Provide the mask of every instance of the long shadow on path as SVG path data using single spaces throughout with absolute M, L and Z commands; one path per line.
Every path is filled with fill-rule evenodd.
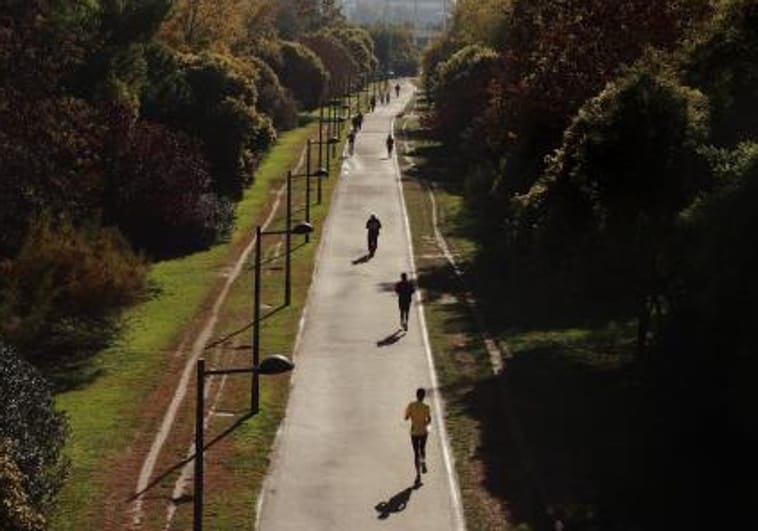
M 421 487 L 422 483 L 418 483 L 406 488 L 391 497 L 386 501 L 380 502 L 374 507 L 378 514 L 377 519 L 387 519 L 393 513 L 397 513 L 405 510 L 409 501 L 413 490 Z

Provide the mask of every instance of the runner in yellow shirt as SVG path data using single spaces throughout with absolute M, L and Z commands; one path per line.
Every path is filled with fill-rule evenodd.
M 405 413 L 405 420 L 411 420 L 411 440 L 414 453 L 414 461 L 416 472 L 416 483 L 420 484 L 420 472 L 426 473 L 427 471 L 425 460 L 425 449 L 428 432 L 428 426 L 431 422 L 430 407 L 423 402 L 426 394 L 424 388 L 419 388 L 416 392 L 417 400 L 408 404 Z

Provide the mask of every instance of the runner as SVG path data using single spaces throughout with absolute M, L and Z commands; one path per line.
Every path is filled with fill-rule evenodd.
M 408 331 L 408 322 L 409 312 L 413 294 L 415 292 L 415 288 L 412 282 L 408 281 L 406 273 L 402 273 L 400 281 L 396 283 L 394 290 L 398 296 L 398 302 L 400 313 L 400 325 L 404 330 Z
M 424 388 L 418 388 L 416 392 L 417 400 L 408 404 L 405 413 L 405 420 L 411 420 L 411 439 L 414 456 L 414 462 L 416 473 L 415 481 L 417 485 L 421 483 L 420 474 L 427 472 L 425 457 L 425 450 L 428 433 L 428 426 L 431 422 L 430 407 L 423 402 L 426 393 Z
M 368 248 L 369 254 L 372 258 L 376 252 L 378 240 L 380 230 L 382 226 L 380 220 L 372 213 L 366 224 L 368 243 Z
M 353 156 L 354 152 L 354 147 L 355 143 L 356 135 L 355 129 L 351 129 L 348 135 L 347 140 L 348 138 L 348 143 L 349 155 Z
M 391 159 L 394 146 L 394 139 L 391 133 L 387 135 L 386 144 L 388 156 L 389 159 L 390 157 Z
M 401 88 L 399 83 L 395 85 L 396 98 L 397 97 L 399 97 L 400 91 Z

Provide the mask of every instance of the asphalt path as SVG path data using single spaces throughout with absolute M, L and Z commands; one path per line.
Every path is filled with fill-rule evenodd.
M 400 329 L 397 302 L 393 287 L 403 271 L 413 275 L 413 260 L 397 162 L 386 155 L 385 140 L 395 118 L 411 97 L 412 85 L 403 82 L 400 97 L 366 115 L 362 131 L 357 136 L 355 154 L 345 160 L 325 226 L 295 356 L 296 367 L 285 419 L 277 438 L 272 464 L 261 495 L 257 526 L 261 530 L 459 530 L 464 528 L 458 489 L 449 456 L 444 429 L 440 424 L 441 410 L 419 297 L 415 297 L 407 333 Z M 422 476 L 422 485 L 414 487 L 415 472 L 408 424 L 402 417 L 418 386 L 426 388 L 433 417 L 427 448 L 428 473 Z M 365 222 L 373 211 L 382 222 L 377 255 L 367 260 Z

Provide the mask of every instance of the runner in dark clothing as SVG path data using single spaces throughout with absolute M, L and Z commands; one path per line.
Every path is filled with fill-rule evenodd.
M 355 117 L 357 120 L 357 131 L 359 131 L 362 129 L 362 125 L 364 117 L 362 113 L 360 112 L 358 112 Z
M 372 213 L 370 217 L 366 223 L 368 246 L 369 255 L 373 257 L 376 251 L 378 242 L 379 233 L 382 226 L 380 220 Z
M 402 273 L 400 281 L 395 284 L 395 291 L 398 296 L 398 303 L 400 311 L 400 316 L 401 326 L 404 330 L 408 331 L 408 317 L 413 294 L 415 292 L 415 288 L 412 282 L 408 281 L 406 273 Z
M 396 97 L 399 97 L 400 92 L 400 88 L 401 88 L 399 84 L 396 84 L 395 87 Z
M 356 135 L 355 129 L 351 129 L 351 130 L 348 134 L 348 146 L 349 154 L 352 155 L 354 154 L 354 150 Z
M 387 135 L 386 144 L 388 155 L 389 159 L 392 155 L 393 150 L 394 146 L 394 139 L 391 133 Z
M 377 102 L 376 97 L 375 95 L 372 95 L 370 99 L 370 109 L 372 112 L 375 111 L 376 106 Z

